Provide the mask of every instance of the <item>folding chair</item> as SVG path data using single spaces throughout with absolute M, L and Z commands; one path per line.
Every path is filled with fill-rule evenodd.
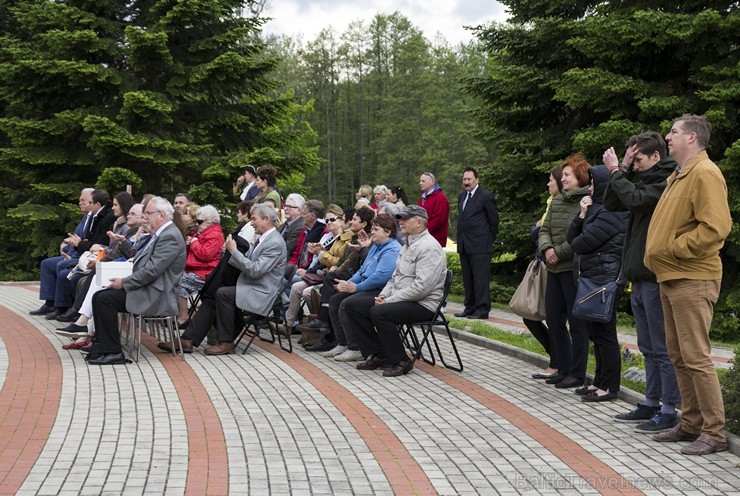
M 130 342 L 129 355 L 137 362 L 139 361 L 141 344 L 141 335 L 143 330 L 149 334 L 156 337 L 161 340 L 168 340 L 173 343 L 177 343 L 177 348 L 173 347 L 173 357 L 179 353 L 182 359 L 185 360 L 185 356 L 183 352 L 177 322 L 177 316 L 146 316 L 131 314 L 125 314 L 128 327 L 129 335 L 126 339 L 128 346 L 130 337 Z M 136 348 L 136 353 L 134 356 L 134 348 Z
M 435 312 L 431 320 L 416 322 L 399 326 L 399 330 L 406 345 L 413 353 L 412 366 L 415 361 L 420 358 L 427 363 L 434 365 L 435 361 L 429 341 L 430 336 L 441 362 L 446 368 L 460 372 L 463 370 L 463 365 L 447 320 L 444 314 L 444 310 L 452 283 L 453 274 L 451 270 L 447 270 L 445 279 L 443 297 Z M 445 360 L 440 348 L 433 329 L 434 326 L 444 326 L 458 363 L 459 367 L 448 365 Z M 431 360 L 425 359 L 422 354 L 425 343 L 429 352 Z M 418 326 L 423 333 L 421 341 L 418 340 L 415 329 Z
M 242 354 L 246 354 L 254 339 L 258 337 L 262 341 L 274 343 L 277 335 L 278 344 L 282 350 L 292 353 L 292 348 L 291 331 L 290 327 L 286 326 L 287 338 L 287 348 L 283 343 L 282 336 L 278 328 L 281 321 L 281 313 L 283 312 L 282 295 L 282 291 L 277 294 L 268 316 L 261 316 L 244 311 L 243 328 L 235 342 L 237 346 L 245 335 L 249 337 Z M 260 334 L 260 330 L 266 327 L 270 331 L 270 337 L 264 337 Z

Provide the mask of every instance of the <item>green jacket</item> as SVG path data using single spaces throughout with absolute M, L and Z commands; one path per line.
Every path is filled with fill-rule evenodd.
M 545 251 L 550 248 L 554 248 L 555 252 L 559 259 L 558 263 L 554 265 L 548 263 L 546 267 L 549 272 L 559 273 L 573 270 L 573 251 L 566 238 L 567 231 L 573 219 L 580 211 L 580 200 L 589 194 L 589 187 L 582 187 L 569 191 L 565 191 L 561 194 L 553 197 L 551 204 L 539 233 L 538 247 L 543 256 Z
M 629 211 L 629 220 L 622 258 L 622 265 L 624 273 L 629 281 L 656 281 L 655 275 L 644 266 L 645 247 L 648 229 L 654 210 L 667 183 L 667 179 L 674 171 L 677 164 L 671 157 L 666 157 L 650 169 L 639 174 L 637 183 L 633 183 L 620 171 L 612 173 L 604 197 L 604 207 L 608 210 L 617 212 L 622 211 Z

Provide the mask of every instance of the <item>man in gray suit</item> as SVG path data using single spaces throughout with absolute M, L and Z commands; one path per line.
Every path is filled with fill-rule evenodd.
M 224 246 L 231 254 L 229 264 L 241 271 L 236 285 L 218 288 L 215 299 L 203 299 L 200 307 L 181 337 L 183 352 L 190 353 L 194 346 L 199 346 L 213 324 L 216 328 L 218 344 L 206 349 L 205 353 L 209 355 L 224 355 L 233 351 L 236 347 L 233 341 L 235 336 L 237 308 L 259 315 L 268 315 L 275 299 L 279 294 L 283 284 L 287 254 L 285 242 L 275 228 L 278 219 L 276 210 L 271 205 L 263 203 L 254 205 L 251 210 L 252 222 L 256 232 L 260 237 L 245 255 L 237 250 L 236 243 L 229 235 Z M 176 343 L 164 342 L 158 344 L 158 348 L 171 352 Z
M 143 216 L 144 223 L 148 223 L 152 238 L 143 251 L 134 259 L 132 274 L 128 277 L 111 279 L 106 290 L 100 291 L 94 295 L 92 302 L 96 333 L 94 339 L 94 344 L 88 359 L 88 364 L 103 365 L 122 363 L 126 361 L 121 349 L 117 315 L 122 312 L 148 316 L 173 316 L 178 314 L 177 299 L 179 283 L 186 263 L 186 249 L 185 242 L 179 230 L 172 222 L 174 208 L 165 198 L 153 197 L 149 202 Z

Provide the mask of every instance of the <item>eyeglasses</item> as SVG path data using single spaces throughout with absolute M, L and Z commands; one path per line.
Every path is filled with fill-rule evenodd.
M 159 211 L 154 210 L 156 211 L 146 211 L 145 210 L 144 215 L 148 216 L 153 215 L 159 212 Z
M 299 209 L 299 207 L 292 205 L 286 205 L 288 204 L 284 205 L 284 208 L 287 209 Z
M 196 222 L 199 225 L 203 224 L 206 221 L 203 219 L 196 219 L 195 223 Z
M 331 217 L 333 218 L 325 218 L 326 222 L 333 222 L 337 221 L 337 218 L 335 217 Z

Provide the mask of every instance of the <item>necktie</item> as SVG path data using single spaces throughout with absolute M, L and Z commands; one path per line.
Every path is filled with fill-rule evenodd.
M 468 192 L 463 204 L 462 208 L 463 212 L 466 208 L 468 202 L 471 198 L 472 195 L 471 192 Z
M 85 218 L 82 231 L 81 239 L 85 239 L 87 238 L 89 234 L 90 220 L 91 215 L 85 215 Z

